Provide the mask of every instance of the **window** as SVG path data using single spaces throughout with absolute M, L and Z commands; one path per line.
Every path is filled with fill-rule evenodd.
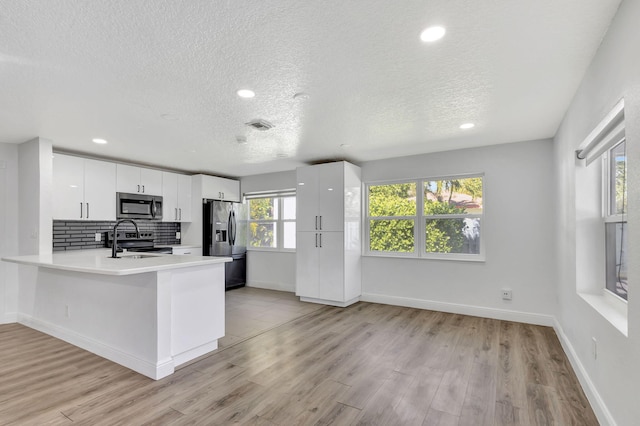
M 387 254 L 418 257 L 481 260 L 482 249 L 480 228 L 483 214 L 483 176 L 470 176 L 419 180 L 393 183 L 371 184 L 367 185 L 367 254 Z
M 273 193 L 268 194 L 246 194 L 244 198 L 248 199 L 249 207 L 248 236 L 248 248 L 261 249 L 277 249 L 292 250 L 296 247 L 296 198 L 288 192 L 284 194 Z
M 604 219 L 605 235 L 605 250 L 606 280 L 605 289 L 627 301 L 628 290 L 627 267 L 627 186 L 626 182 L 627 168 L 626 144 L 624 140 L 617 145 L 610 149 L 603 158 L 605 178 L 605 198 L 607 202 Z
M 576 152 L 577 157 L 583 167 L 576 167 L 576 200 L 577 204 L 576 251 L 578 266 L 578 291 L 595 294 L 604 290 L 604 295 L 614 295 L 623 300 L 627 300 L 628 287 L 627 270 L 627 164 L 624 107 L 624 100 L 620 100 L 607 115 L 584 140 Z

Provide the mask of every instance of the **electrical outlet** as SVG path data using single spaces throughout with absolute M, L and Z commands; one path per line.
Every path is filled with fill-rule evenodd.
M 102 234 L 100 233 L 95 233 L 95 242 L 100 242 L 101 240 Z
M 506 288 L 501 290 L 502 299 L 505 300 L 512 300 L 512 290 L 510 289 L 506 289 Z
M 595 337 L 592 337 L 592 355 L 594 359 L 597 359 L 597 341 Z
M 181 238 L 181 232 L 177 231 L 176 233 L 176 237 L 174 238 L 179 239 Z

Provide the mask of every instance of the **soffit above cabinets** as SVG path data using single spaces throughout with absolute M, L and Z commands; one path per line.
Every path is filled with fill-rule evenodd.
M 285 170 L 313 161 L 344 158 L 356 162 L 397 156 L 552 137 L 621 0 L 537 0 L 513 1 L 441 0 L 392 2 L 381 0 L 302 2 L 295 0 L 267 2 L 193 0 L 185 3 L 166 0 L 139 2 L 121 0 L 85 2 L 25 0 L 3 0 L 0 11 L 0 142 L 19 143 L 37 136 L 50 139 L 57 149 L 187 171 L 237 176 Z M 434 24 L 446 27 L 444 38 L 429 44 L 420 41 L 421 30 Z M 262 130 L 244 124 L 254 122 L 269 123 L 272 127 Z M 240 89 L 251 89 L 255 97 L 238 97 Z M 90 140 L 102 138 L 109 143 L 97 145 Z M 460 130 L 463 123 L 473 123 L 476 127 Z

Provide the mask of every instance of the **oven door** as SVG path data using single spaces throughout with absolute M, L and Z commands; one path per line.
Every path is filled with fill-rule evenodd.
M 162 219 L 162 196 L 154 196 L 137 194 L 121 193 L 116 194 L 117 199 L 116 200 L 117 210 L 116 215 L 117 219 L 137 219 L 160 220 Z

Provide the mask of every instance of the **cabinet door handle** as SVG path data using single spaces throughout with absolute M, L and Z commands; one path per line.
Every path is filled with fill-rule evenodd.
M 178 208 L 175 208 L 175 219 L 177 222 L 178 218 Z
M 319 216 L 319 229 L 322 230 L 322 216 Z
M 137 191 L 139 194 L 140 190 L 140 185 L 137 185 Z
M 142 185 L 142 193 L 146 192 L 145 191 L 145 187 L 146 186 Z
M 318 230 L 318 217 L 316 214 L 315 219 L 315 230 Z
M 225 195 L 223 191 L 222 193 L 222 199 L 226 198 L 225 197 Z
M 86 203 L 86 218 L 88 219 L 90 217 L 89 208 L 89 203 Z
M 181 220 L 181 208 L 177 209 L 179 210 L 179 220 Z
M 80 206 L 80 218 L 83 218 L 83 204 L 81 201 Z
M 317 249 L 318 245 L 318 235 L 316 232 L 315 237 L 315 246 Z
M 319 247 L 322 248 L 322 235 L 320 232 L 319 237 Z

